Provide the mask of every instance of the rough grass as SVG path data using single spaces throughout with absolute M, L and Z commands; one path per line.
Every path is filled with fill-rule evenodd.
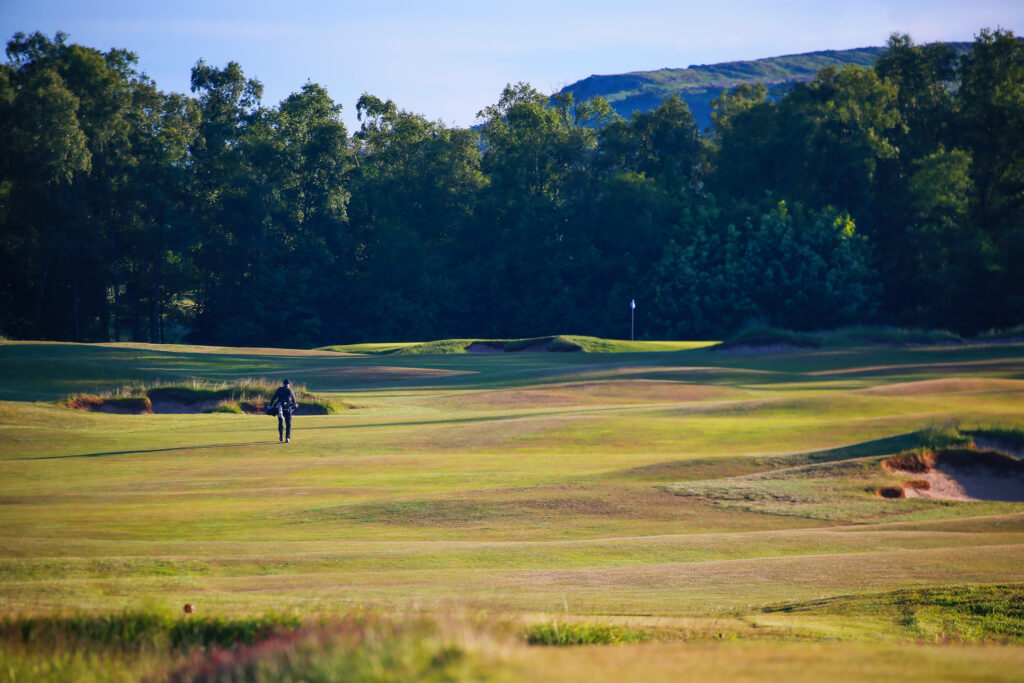
M 486 667 L 451 635 L 443 633 L 436 622 L 425 619 L 392 619 L 370 615 L 354 615 L 302 625 L 298 617 L 274 615 L 236 619 L 193 616 L 173 618 L 159 612 L 134 612 L 118 614 L 4 618 L 0 623 L 0 652 L 4 660 L 3 676 L 8 680 L 134 680 L 142 677 L 170 681 L 265 681 L 276 680 L 331 681 L 478 680 Z
M 651 636 L 642 630 L 637 630 L 615 625 L 586 623 L 561 623 L 553 621 L 545 623 L 531 625 L 526 630 L 526 641 L 532 645 L 559 646 L 588 645 L 605 645 L 643 642 Z
M 66 408 L 95 412 L 115 412 L 140 414 L 152 412 L 152 405 L 150 400 L 146 395 L 138 396 L 117 394 L 105 396 L 100 396 L 89 394 L 68 397 L 61 402 Z
M 823 340 L 817 335 L 767 327 L 752 327 L 742 331 L 713 347 L 717 351 L 735 351 L 769 349 L 782 349 L 817 348 L 821 346 Z
M 958 585 L 900 590 L 875 594 L 837 597 L 805 602 L 772 605 L 762 608 L 765 613 L 813 614 L 852 617 L 856 615 L 870 615 L 886 619 L 906 637 L 923 642 L 980 644 L 987 643 L 1024 644 L 1024 583 L 988 585 Z
M 917 450 L 898 454 L 883 461 L 883 466 L 891 470 L 913 473 L 925 473 L 930 472 L 935 462 L 935 454 L 928 450 Z
M 227 618 L 220 616 L 189 615 L 176 617 L 162 611 L 128 611 L 119 613 L 99 614 L 82 613 L 63 615 L 21 616 L 5 616 L 0 619 L 0 643 L 43 649 L 51 647 L 84 648 L 97 647 L 131 649 L 156 646 L 178 650 L 224 648 L 242 644 L 250 644 L 280 632 L 297 629 L 301 624 L 297 616 L 272 614 L 248 618 Z
M 843 346 L 863 344 L 899 345 L 927 345 L 960 343 L 964 341 L 960 336 L 948 330 L 892 327 L 893 326 L 854 326 L 823 333 L 821 334 L 825 346 Z
M 439 636 L 434 628 L 425 623 L 395 624 L 358 619 L 352 619 L 266 640 L 256 645 L 213 654 L 207 657 L 195 656 L 193 660 L 171 672 L 167 680 L 173 683 L 192 681 L 445 681 L 480 680 L 484 667 L 462 646 L 452 639 Z
M 1013 339 L 1024 338 L 1024 324 L 998 329 L 991 329 L 980 334 L 978 339 L 987 340 L 992 340 Z
M 203 411 L 206 413 L 216 413 L 243 414 L 243 407 L 237 401 L 225 400 Z

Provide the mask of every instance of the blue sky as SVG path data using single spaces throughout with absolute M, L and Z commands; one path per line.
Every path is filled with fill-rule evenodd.
M 802 0 L 775 2 L 634 0 L 627 2 L 561 0 L 508 2 L 449 0 L 421 2 L 358 0 L 237 1 L 233 0 L 0 0 L 0 31 L 7 40 L 15 31 L 67 32 L 73 41 L 101 49 L 124 47 L 138 53 L 140 67 L 165 90 L 188 92 L 190 69 L 199 57 L 218 67 L 232 59 L 265 84 L 264 102 L 274 104 L 310 80 L 324 85 L 343 109 L 349 129 L 355 127 L 354 104 L 363 91 L 394 100 L 399 106 L 451 124 L 472 125 L 476 112 L 497 99 L 504 84 L 522 80 L 547 93 L 594 73 L 612 73 L 764 57 L 808 51 L 882 45 L 893 31 L 908 32 L 917 42 L 971 40 L 981 27 L 1001 27 L 1024 33 L 1024 3 L 1019 0 L 865 0 L 843 3 Z

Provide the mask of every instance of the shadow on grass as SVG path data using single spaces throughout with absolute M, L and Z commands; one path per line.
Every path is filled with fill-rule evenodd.
M 40 460 L 86 458 L 138 454 L 195 450 L 254 446 L 280 443 L 276 440 L 268 440 L 254 442 L 221 444 L 197 445 L 143 450 L 133 450 L 102 452 L 53 456 L 47 456 L 35 458 L 22 458 L 18 460 Z
M 919 446 L 923 440 L 922 432 L 917 431 L 824 450 L 778 455 L 752 455 L 724 456 L 667 461 L 608 473 L 604 478 L 626 478 L 644 481 L 687 481 L 725 478 L 794 467 L 890 454 Z
M 303 431 L 326 430 L 338 430 L 407 427 L 433 426 L 448 424 L 470 424 L 474 423 L 506 421 L 544 417 L 552 417 L 553 413 L 538 412 L 523 414 L 484 416 L 468 418 L 398 422 L 384 422 L 380 423 L 310 426 L 303 425 L 294 429 Z M 172 447 L 155 449 L 114 451 L 29 458 L 20 458 L 17 460 L 40 460 L 85 458 L 193 450 L 252 446 L 278 443 L 275 439 L 264 441 L 238 443 Z

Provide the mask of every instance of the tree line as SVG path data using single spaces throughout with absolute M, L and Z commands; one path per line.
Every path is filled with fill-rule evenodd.
M 1024 321 L 1024 43 L 1008 31 L 982 31 L 965 54 L 895 34 L 874 68 L 823 69 L 813 81 L 773 95 L 762 85 L 742 85 L 714 101 L 712 129 L 701 134 L 686 104 L 673 96 L 652 111 L 621 119 L 605 101 L 546 95 L 525 84 L 508 85 L 473 130 L 447 126 L 366 93 L 355 103 L 360 127 L 351 135 L 340 118 L 341 108 L 319 84 L 307 83 L 274 107 L 262 104 L 262 86 L 233 62 L 221 68 L 199 61 L 191 71 L 191 95 L 161 92 L 126 50 L 101 51 L 38 33 L 12 37 L 0 74 L 0 332 L 21 339 L 187 341 L 233 345 L 311 346 L 332 343 L 465 337 L 501 338 L 563 333 L 616 337 L 627 335 L 630 299 L 637 300 L 641 335 L 650 338 L 718 338 L 754 321 L 803 330 L 866 322 L 950 328 L 967 333 Z

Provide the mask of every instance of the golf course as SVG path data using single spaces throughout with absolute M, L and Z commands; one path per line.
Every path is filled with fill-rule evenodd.
M 430 344 L 380 344 L 307 350 L 132 344 L 0 342 L 0 680 L 873 680 L 1022 680 L 1024 670 L 1024 342 L 1020 338 L 915 344 L 870 343 L 837 336 L 815 346 L 719 346 L 712 342 L 630 342 L 558 337 L 514 343 L 465 340 Z M 291 444 L 278 442 L 277 423 L 259 408 L 285 377 L 295 384 L 301 406 L 320 406 L 294 418 Z

